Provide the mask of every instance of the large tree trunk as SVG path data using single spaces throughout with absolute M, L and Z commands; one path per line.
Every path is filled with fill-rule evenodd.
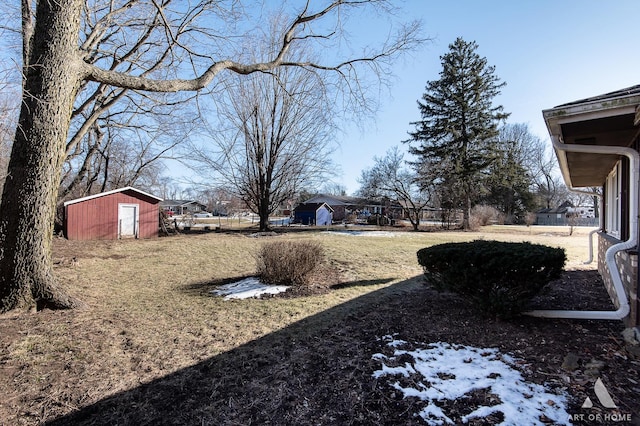
M 56 199 L 65 152 L 65 146 L 72 108 L 81 77 L 79 73 L 78 36 L 82 1 L 78 0 L 37 1 L 35 34 L 27 62 L 19 124 L 15 136 L 0 208 L 0 313 L 14 309 L 51 308 L 73 307 L 74 301 L 56 288 L 52 267 L 51 249 Z
M 420 212 L 419 210 L 414 213 L 414 219 L 415 220 L 411 221 L 413 228 L 414 231 L 418 231 L 419 230 L 420 220 Z
M 259 225 L 259 231 L 263 232 L 270 230 L 269 221 L 269 202 L 268 198 L 264 197 L 261 201 L 258 207 Z
M 468 188 L 465 192 L 464 200 L 463 217 L 463 225 L 462 223 L 463 230 L 470 230 L 471 228 L 470 224 L 471 212 L 471 200 L 469 186 L 465 185 Z

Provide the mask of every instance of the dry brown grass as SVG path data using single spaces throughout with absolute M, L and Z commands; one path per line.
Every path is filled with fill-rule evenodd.
M 329 232 L 297 232 L 258 238 L 239 233 L 212 233 L 133 241 L 85 242 L 55 240 L 56 275 L 64 288 L 88 304 L 84 310 L 43 311 L 36 314 L 14 313 L 0 316 L 0 387 L 4 396 L 0 400 L 0 425 L 39 424 L 119 392 L 124 391 L 226 352 L 348 301 L 421 274 L 415 254 L 419 248 L 447 241 L 463 241 L 480 238 L 532 242 L 567 248 L 570 268 L 577 268 L 587 255 L 586 231 L 579 230 L 569 237 L 568 229 L 550 228 L 489 227 L 479 232 L 407 232 L 365 237 Z M 343 284 L 326 294 L 292 298 L 275 298 L 229 301 L 208 294 L 217 285 L 255 274 L 254 255 L 261 242 L 274 239 L 318 241 L 324 247 L 331 266 L 340 273 Z

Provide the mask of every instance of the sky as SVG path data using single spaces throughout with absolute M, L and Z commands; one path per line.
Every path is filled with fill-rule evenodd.
M 336 136 L 336 148 L 332 157 L 339 169 L 330 179 L 351 194 L 359 189 L 358 179 L 362 171 L 374 166 L 374 157 L 383 157 L 390 148 L 398 146 L 405 150 L 409 132 L 414 129 L 410 123 L 420 119 L 417 103 L 424 92 L 427 82 L 437 80 L 441 69 L 440 56 L 448 52 L 450 44 L 458 37 L 478 43 L 477 53 L 494 66 L 496 76 L 507 84 L 495 101 L 511 114 L 508 123 L 527 123 L 532 133 L 545 141 L 549 139 L 541 111 L 565 103 L 640 84 L 640 57 L 637 53 L 640 40 L 636 17 L 640 16 L 640 0 L 392 0 L 399 8 L 393 20 L 404 23 L 419 18 L 423 23 L 422 37 L 431 40 L 396 65 L 394 84 L 379 96 L 379 109 L 375 117 L 359 126 L 347 122 Z M 387 32 L 388 22 L 365 16 L 348 22 L 347 32 L 359 43 L 373 41 Z M 181 175 L 186 172 L 184 166 L 169 166 L 169 174 L 181 184 Z
M 404 10 L 397 17 L 401 20 L 422 19 L 424 36 L 432 40 L 397 67 L 395 84 L 380 99 L 380 110 L 364 131 L 356 126 L 346 126 L 338 137 L 339 149 L 334 152 L 334 160 L 343 172 L 333 177 L 350 195 L 360 187 L 357 180 L 363 170 L 374 166 L 374 156 L 383 157 L 389 148 L 397 146 L 407 147 L 402 142 L 413 128 L 410 123 L 420 119 L 417 103 L 424 92 L 427 81 L 438 80 L 441 69 L 440 56 L 448 52 L 450 44 L 458 37 L 478 43 L 478 54 L 487 59 L 488 65 L 495 66 L 495 75 L 507 84 L 493 103 L 504 106 L 505 112 L 511 113 L 507 123 L 527 123 L 532 133 L 547 142 L 549 138 L 541 111 L 565 103 L 640 84 L 640 57 L 637 53 L 640 37 L 637 27 L 637 18 L 640 14 L 640 0 L 613 0 L 609 1 L 581 0 L 409 0 L 398 4 Z M 364 21 L 350 32 L 365 38 L 377 25 Z

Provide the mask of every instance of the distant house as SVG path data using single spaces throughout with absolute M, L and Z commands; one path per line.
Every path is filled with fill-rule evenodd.
M 294 210 L 294 223 L 299 223 L 305 225 L 316 225 L 318 226 L 331 225 L 333 221 L 333 209 L 325 203 L 301 203 Z
M 628 327 L 640 326 L 640 303 L 638 297 L 638 215 L 640 195 L 640 85 L 568 103 L 542 111 L 560 167 L 563 178 L 569 189 L 583 188 L 583 191 L 597 186 L 602 189 L 600 225 L 598 236 L 598 268 L 616 309 L 611 311 L 579 312 L 574 311 L 544 312 L 539 315 L 569 318 L 622 319 Z
M 536 212 L 536 224 L 546 226 L 567 225 L 568 221 L 567 215 L 569 214 L 569 209 L 571 205 L 569 202 L 565 202 L 559 206 L 555 208 L 545 208 L 541 209 Z
M 131 187 L 118 189 L 64 202 L 64 233 L 67 239 L 74 240 L 96 240 L 127 238 L 150 238 L 158 236 L 159 226 L 159 206 L 160 198 Z
M 172 216 L 177 215 L 191 214 L 206 211 L 207 206 L 203 204 L 193 200 L 164 200 L 160 202 L 160 206 L 164 212 Z
M 596 216 L 595 208 L 592 206 L 578 205 L 580 206 L 573 206 L 569 208 L 569 214 L 572 214 L 581 219 L 588 219 L 595 218 Z
M 597 226 L 599 220 L 595 217 L 594 208 L 592 207 L 584 206 L 574 207 L 572 203 L 568 201 L 566 201 L 556 208 L 545 208 L 541 209 L 536 212 L 536 224 L 546 226 L 564 226 L 568 225 L 581 226 Z
M 361 215 L 366 216 L 374 214 L 386 214 L 383 203 L 358 197 L 342 196 L 319 194 L 305 201 L 304 204 L 325 203 L 333 209 L 333 221 L 342 221 L 353 215 Z
M 404 219 L 408 219 L 408 210 L 414 209 L 411 203 L 405 200 L 399 200 L 401 201 L 391 203 L 390 208 L 393 213 L 393 218 Z M 443 216 L 443 210 L 431 207 L 425 206 L 420 209 L 420 219 L 423 221 L 441 221 Z

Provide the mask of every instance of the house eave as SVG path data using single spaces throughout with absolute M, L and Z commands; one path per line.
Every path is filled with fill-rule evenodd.
M 620 146 L 629 148 L 638 135 L 638 118 L 640 114 L 640 85 L 620 91 L 562 105 L 543 111 L 543 117 L 552 140 L 568 145 Z M 618 160 L 620 156 L 582 152 L 569 152 L 555 149 L 563 178 L 569 187 L 589 187 L 602 185 L 611 170 Z

